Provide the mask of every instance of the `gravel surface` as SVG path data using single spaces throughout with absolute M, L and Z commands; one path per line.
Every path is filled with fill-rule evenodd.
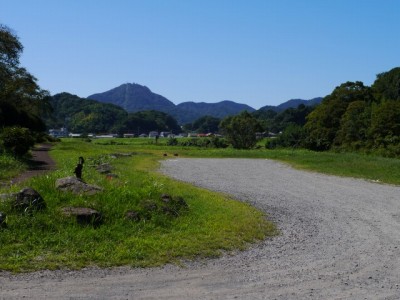
M 186 267 L 168 266 L 150 269 L 131 269 L 126 267 L 102 270 L 93 268 L 80 271 L 47 271 L 18 275 L 0 272 L 0 298 L 69 299 L 228 299 L 400 299 L 400 204 L 399 197 L 400 187 L 347 178 L 343 178 L 295 170 L 284 164 L 269 160 L 241 159 L 177 159 L 164 161 L 162 167 L 163 172 L 177 179 L 190 182 L 205 188 L 228 193 L 265 211 L 280 229 L 281 235 L 258 244 L 246 251 L 216 259 L 187 263 Z

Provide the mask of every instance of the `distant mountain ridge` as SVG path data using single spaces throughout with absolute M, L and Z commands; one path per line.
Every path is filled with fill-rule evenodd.
M 270 109 L 274 111 L 279 112 L 283 111 L 289 108 L 296 108 L 300 105 L 303 104 L 307 106 L 311 106 L 319 104 L 323 99 L 323 97 L 317 97 L 309 100 L 297 99 L 292 99 L 285 102 L 277 106 L 272 106 L 268 105 L 260 108 L 259 110 L 268 110 Z
M 203 116 L 207 115 L 219 118 L 223 118 L 230 115 L 236 115 L 243 111 L 253 112 L 255 109 L 245 104 L 237 103 L 233 101 L 227 100 L 215 103 L 195 102 L 184 102 L 176 105 L 171 101 L 164 97 L 151 91 L 148 87 L 133 83 L 127 83 L 102 93 L 98 93 L 88 96 L 87 98 L 105 103 L 111 103 L 119 106 L 130 112 L 135 112 L 147 110 L 155 110 L 167 113 L 174 117 L 181 124 L 190 123 Z M 310 105 L 318 104 L 323 98 L 315 98 L 310 100 L 294 99 L 288 101 L 277 106 L 264 106 L 259 110 L 264 110 L 271 109 L 278 112 L 290 107 L 296 107 L 301 104 Z

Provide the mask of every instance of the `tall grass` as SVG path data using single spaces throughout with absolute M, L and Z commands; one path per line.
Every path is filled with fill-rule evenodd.
M 7 180 L 17 175 L 26 169 L 26 164 L 25 164 L 21 161 L 10 155 L 5 153 L 1 153 L 3 154 L 0 154 L 0 180 Z

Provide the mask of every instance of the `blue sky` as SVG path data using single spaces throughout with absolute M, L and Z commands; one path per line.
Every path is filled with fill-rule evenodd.
M 108 90 L 124 83 L 133 82 L 149 87 L 153 92 L 163 95 L 176 104 L 187 101 L 217 102 L 223 100 L 231 100 L 259 108 L 265 105 L 276 105 L 294 98 L 308 99 L 329 94 L 337 86 L 346 81 L 361 81 L 370 86 L 378 74 L 400 66 L 400 1 L 394 0 L 169 0 L 67 0 L 0 0 L 0 22 L 13 29 L 25 47 L 20 63 L 38 78 L 40 86 L 54 94 L 65 91 L 83 97 Z

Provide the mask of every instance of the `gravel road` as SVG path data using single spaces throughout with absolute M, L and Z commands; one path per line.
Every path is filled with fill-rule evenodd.
M 0 298 L 10 299 L 27 297 L 37 299 L 176 299 L 400 299 L 400 187 L 347 178 L 343 178 L 296 170 L 284 164 L 269 160 L 241 159 L 174 159 L 163 162 L 161 171 L 170 176 L 209 189 L 229 193 L 234 197 L 250 203 L 269 214 L 269 218 L 276 222 L 281 232 L 280 236 L 265 241 L 246 251 L 216 259 L 187 263 L 186 267 L 168 266 L 150 269 L 131 269 L 126 267 L 102 270 L 93 268 L 80 271 L 47 271 L 18 275 L 0 273 Z

